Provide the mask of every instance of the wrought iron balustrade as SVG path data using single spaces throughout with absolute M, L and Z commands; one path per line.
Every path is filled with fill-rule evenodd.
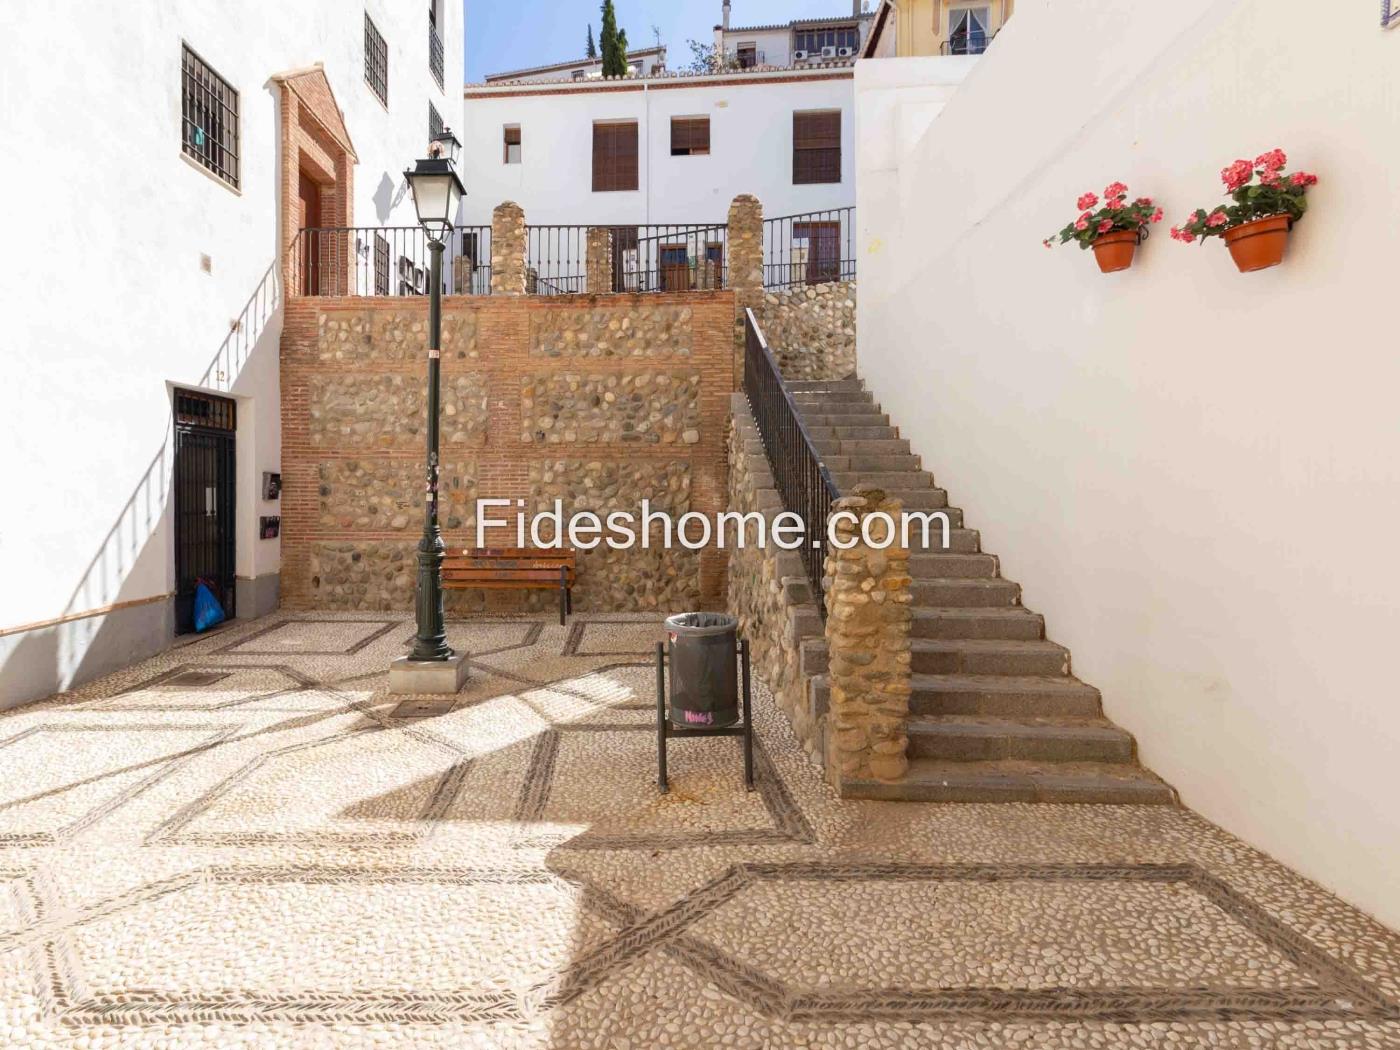
M 674 291 L 714 290 L 726 287 L 727 226 L 722 224 L 674 224 L 666 225 L 533 225 L 527 227 L 526 265 L 528 293 L 535 294 L 570 294 L 591 291 L 644 293 Z M 592 261 L 597 269 L 594 289 L 588 288 L 590 230 L 607 230 L 606 242 L 593 242 L 604 257 Z
M 766 219 L 763 224 L 764 287 L 775 288 L 854 280 L 856 276 L 855 243 L 855 207 L 849 207 Z
M 302 229 L 290 249 L 293 279 L 292 294 L 323 296 L 412 296 L 429 294 L 430 268 L 429 238 L 421 226 L 405 227 L 313 227 Z M 490 249 L 491 231 L 489 226 L 463 226 L 454 228 L 445 241 L 441 291 L 447 295 L 490 295 Z
M 798 411 L 795 401 L 783 381 L 778 362 L 772 354 L 751 309 L 745 309 L 745 347 L 744 390 L 761 437 L 774 480 L 785 509 L 799 516 L 804 524 L 803 537 L 798 550 L 822 616 L 826 617 L 823 590 L 825 547 L 832 504 L 840 495 Z

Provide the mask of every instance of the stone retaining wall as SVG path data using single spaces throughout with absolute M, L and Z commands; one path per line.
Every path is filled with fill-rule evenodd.
M 813 675 L 825 666 L 821 616 L 798 554 L 770 545 L 761 550 L 754 544 L 758 529 L 752 525 L 745 530 L 746 548 L 729 550 L 727 585 L 728 611 L 739 619 L 741 633 L 750 640 L 754 672 L 768 685 L 810 757 L 819 764 L 824 756 L 825 692 L 814 688 Z M 746 515 L 758 513 L 770 524 L 783 508 L 745 397 L 735 394 L 729 437 L 729 510 Z
M 723 508 L 727 483 L 725 444 L 733 379 L 733 295 L 716 292 L 531 298 L 519 296 L 448 297 L 444 302 L 441 518 L 449 549 L 475 546 L 475 499 L 520 500 L 538 512 L 561 500 L 566 510 L 637 511 L 644 497 L 658 510 L 715 514 Z M 288 609 L 409 610 L 415 589 L 413 554 L 423 521 L 427 299 L 294 298 L 287 305 L 282 344 L 282 601 Z M 672 611 L 723 606 L 724 556 L 721 551 L 603 549 L 581 553 L 575 607 L 581 611 Z M 447 592 L 448 613 L 554 608 L 552 593 Z M 487 532 L 487 543 L 515 546 L 514 524 Z
M 785 378 L 793 380 L 828 380 L 845 378 L 856 371 L 856 282 L 849 281 L 766 290 L 755 312 L 770 348 L 777 358 Z

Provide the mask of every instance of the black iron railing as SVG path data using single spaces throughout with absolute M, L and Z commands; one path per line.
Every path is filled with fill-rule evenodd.
M 421 227 L 316 227 L 303 229 L 291 247 L 293 295 L 342 296 L 404 296 L 429 294 L 430 260 L 427 235 Z M 448 295 L 490 295 L 490 249 L 491 231 L 489 226 L 456 227 L 446 241 L 442 272 L 442 292 Z
M 821 614 L 824 618 L 823 581 L 827 525 L 833 502 L 840 494 L 798 412 L 797 408 L 751 309 L 746 309 L 744 390 L 761 437 L 774 479 L 785 509 L 800 516 L 804 524 L 803 539 L 798 549 Z
M 444 78 L 445 66 L 443 41 L 437 32 L 436 27 L 430 24 L 429 29 L 429 58 L 430 70 L 435 80 L 440 88 L 444 87 Z
M 941 54 L 946 55 L 978 55 L 984 53 L 990 45 L 995 34 L 983 32 L 957 33 L 941 44 Z
M 605 254 L 593 263 L 597 268 L 596 292 L 652 292 L 720 289 L 726 287 L 727 263 L 727 226 L 720 224 L 673 224 L 596 226 L 580 225 L 539 225 L 527 227 L 526 256 L 527 292 L 533 283 L 539 290 L 536 294 L 570 294 L 588 291 L 590 229 L 606 229 L 609 237 L 594 244 Z
M 855 208 L 844 208 L 766 219 L 764 223 L 764 285 L 769 288 L 854 280 L 856 276 L 855 241 Z

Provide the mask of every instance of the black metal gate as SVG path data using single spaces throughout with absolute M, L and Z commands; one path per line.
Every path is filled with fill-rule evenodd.
M 176 594 L 175 599 L 176 630 L 181 634 L 193 631 L 194 592 L 201 580 L 208 584 L 230 618 L 235 615 L 235 452 L 236 404 L 232 400 L 202 393 L 175 391 L 174 509 Z

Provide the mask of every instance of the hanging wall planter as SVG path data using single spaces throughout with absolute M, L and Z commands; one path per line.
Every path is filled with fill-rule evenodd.
M 1238 269 L 1245 273 L 1270 268 L 1282 262 L 1291 228 L 1307 211 L 1306 190 L 1318 181 L 1315 175 L 1305 172 L 1286 173 L 1283 169 L 1288 159 L 1282 150 L 1276 149 L 1257 157 L 1254 161 L 1238 160 L 1220 172 L 1233 204 L 1217 206 L 1214 210 L 1197 209 L 1182 226 L 1172 228 L 1170 236 L 1185 243 L 1218 235 L 1225 242 Z
M 1293 220 L 1285 214 L 1253 220 L 1226 230 L 1223 238 L 1238 269 L 1242 274 L 1279 265 L 1283 260 Z
M 1042 242 L 1048 248 L 1054 247 L 1056 236 L 1061 244 L 1077 242 L 1082 250 L 1093 249 L 1100 270 L 1106 274 L 1125 270 L 1131 267 L 1138 246 L 1147 236 L 1151 224 L 1161 221 L 1162 213 L 1150 197 L 1141 197 L 1129 204 L 1126 198 L 1128 187 L 1119 181 L 1105 188 L 1102 206 L 1093 211 L 1100 203 L 1099 196 L 1089 191 L 1078 199 L 1079 216 L 1053 237 Z
M 1114 273 L 1131 267 L 1141 236 L 1138 231 L 1115 231 L 1098 236 L 1091 244 L 1098 266 L 1103 273 Z

